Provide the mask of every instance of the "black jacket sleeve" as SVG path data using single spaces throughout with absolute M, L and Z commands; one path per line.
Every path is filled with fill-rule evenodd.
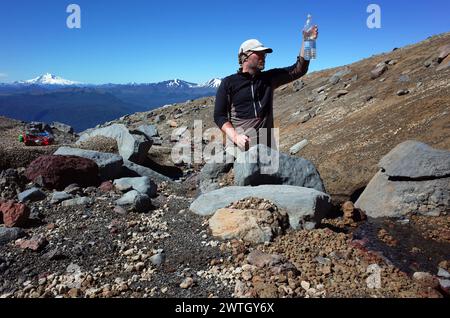
M 228 111 L 231 106 L 230 104 L 229 106 L 229 101 L 227 93 L 228 89 L 228 85 L 226 80 L 223 80 L 217 91 L 215 103 L 214 116 L 214 121 L 219 128 L 221 129 L 224 124 L 229 121 L 228 116 Z
M 298 56 L 295 64 L 289 67 L 283 68 L 273 69 L 268 72 L 272 83 L 272 87 L 275 89 L 283 85 L 291 82 L 301 77 L 307 73 L 309 66 L 309 62 L 302 57 Z

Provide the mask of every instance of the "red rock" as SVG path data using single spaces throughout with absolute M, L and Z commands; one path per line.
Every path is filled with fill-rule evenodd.
M 27 222 L 30 214 L 30 210 L 25 204 L 21 203 L 15 203 L 13 200 L 2 203 L 0 206 L 0 211 L 2 215 L 3 222 L 6 227 L 23 227 Z
M 35 236 L 28 240 L 21 239 L 16 242 L 16 245 L 23 249 L 29 249 L 33 251 L 38 251 L 48 244 L 48 241 L 44 238 L 46 237 L 39 236 Z
M 107 193 L 113 190 L 114 188 L 113 183 L 110 181 L 106 181 L 104 182 L 99 186 L 99 190 L 104 193 Z
M 82 187 L 95 186 L 99 185 L 98 168 L 96 163 L 89 159 L 73 156 L 45 155 L 47 156 L 42 156 L 33 161 L 25 171 L 25 176 L 29 179 L 49 189 L 54 189 L 61 190 L 68 186 L 68 185 L 76 183 Z

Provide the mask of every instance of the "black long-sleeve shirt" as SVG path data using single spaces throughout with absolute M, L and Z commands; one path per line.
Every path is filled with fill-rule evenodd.
M 235 128 L 244 125 L 246 129 L 253 125 L 256 126 L 264 120 L 266 128 L 273 128 L 266 126 L 274 125 L 266 120 L 268 116 L 272 114 L 273 110 L 273 93 L 276 88 L 293 81 L 306 74 L 309 66 L 309 61 L 304 60 L 302 57 L 298 57 L 296 63 L 290 67 L 273 69 L 252 75 L 248 73 L 239 72 L 225 78 L 218 89 L 216 96 L 214 115 L 214 121 L 219 128 L 222 128 L 225 123 L 230 121 L 229 112 L 231 115 L 231 122 Z

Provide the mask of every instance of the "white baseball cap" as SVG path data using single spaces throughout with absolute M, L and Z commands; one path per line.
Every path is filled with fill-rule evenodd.
M 260 51 L 264 51 L 268 53 L 272 53 L 274 51 L 270 48 L 267 48 L 259 41 L 255 39 L 251 39 L 242 43 L 239 49 L 239 55 L 241 55 L 241 54 L 249 51 L 253 51 L 257 52 Z

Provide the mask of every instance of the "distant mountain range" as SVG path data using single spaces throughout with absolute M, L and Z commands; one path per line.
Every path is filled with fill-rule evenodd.
M 76 131 L 81 131 L 127 114 L 150 110 L 161 106 L 214 95 L 221 82 L 221 79 L 212 79 L 202 85 L 177 79 L 154 83 L 102 84 L 103 85 L 85 84 L 65 79 L 55 75 L 47 73 L 34 79 L 9 83 L 0 83 L 0 115 L 26 121 L 60 121 L 73 126 Z

